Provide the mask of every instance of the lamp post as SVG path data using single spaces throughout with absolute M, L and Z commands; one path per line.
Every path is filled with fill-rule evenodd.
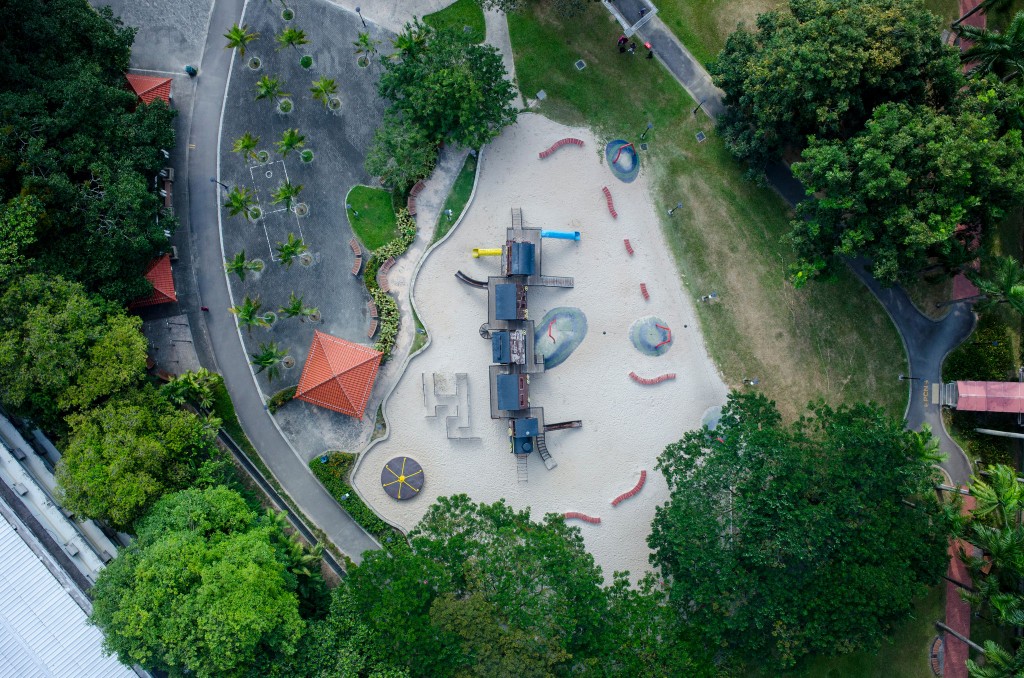
M 645 139 L 647 134 L 653 127 L 653 122 L 648 122 L 647 125 L 646 129 L 642 132 L 640 136 L 640 140 L 644 140 Z
M 347 210 L 351 210 L 354 216 L 354 217 L 358 217 L 359 215 L 358 211 L 353 208 L 353 207 L 350 203 L 346 203 L 346 208 Z
M 922 379 L 920 377 L 916 377 L 905 375 L 901 373 L 898 377 L 900 381 L 909 380 L 913 381 L 914 380 L 918 380 Z
M 701 109 L 703 105 L 706 101 L 706 98 L 701 100 L 698 104 L 693 110 L 692 112 L 693 116 L 696 116 L 697 112 Z
M 361 14 L 361 10 L 359 6 L 358 5 L 355 9 L 355 10 L 361 21 L 364 28 L 366 28 L 366 24 L 365 20 L 362 16 Z
M 222 187 L 226 190 L 230 190 L 228 186 L 225 184 L 221 182 L 216 180 L 214 177 L 210 177 L 210 182 L 217 184 Z
M 667 210 L 668 215 L 671 217 L 676 210 L 682 208 L 683 204 L 682 202 L 678 202 L 676 206 L 673 208 Z

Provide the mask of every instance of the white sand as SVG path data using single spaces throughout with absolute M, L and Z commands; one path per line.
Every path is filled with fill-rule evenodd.
M 667 485 L 654 467 L 658 454 L 685 431 L 698 427 L 704 410 L 724 402 L 727 390 L 705 349 L 690 300 L 682 288 L 659 226 L 659 215 L 651 202 L 644 172 L 632 185 L 618 181 L 604 163 L 603 146 L 587 130 L 569 128 L 529 113 L 485 150 L 475 199 L 454 233 L 424 261 L 415 285 L 416 307 L 431 336 L 431 345 L 411 362 L 385 406 L 391 435 L 365 452 L 353 481 L 359 493 L 388 520 L 407 530 L 413 528 L 436 497 L 463 492 L 484 503 L 504 498 L 515 508 L 531 507 L 534 520 L 549 512 L 577 511 L 602 518 L 600 526 L 578 522 L 589 549 L 609 579 L 613 571 L 630 570 L 634 579 L 650 569 L 646 540 L 656 507 L 668 499 Z M 546 423 L 582 419 L 583 429 L 550 432 L 546 441 L 558 468 L 548 471 L 537 453 L 529 455 L 529 483 L 517 483 L 516 459 L 509 451 L 506 420 L 490 420 L 488 381 L 490 342 L 480 337 L 479 326 L 486 321 L 486 290 L 472 288 L 454 279 L 457 269 L 478 280 L 500 274 L 498 258 L 471 258 L 472 247 L 501 247 L 513 207 L 521 207 L 526 227 L 582 231 L 581 242 L 543 239 L 543 274 L 575 277 L 575 289 L 529 288 L 530 317 L 538 320 L 553 306 L 576 306 L 588 316 L 588 337 L 561 366 L 530 379 L 531 406 L 544 408 Z M 444 417 L 426 419 L 421 374 L 468 372 L 473 441 L 447 439 Z M 420 495 L 409 501 L 392 501 L 380 487 L 380 471 L 389 458 L 410 455 L 424 467 L 426 483 Z M 644 356 L 629 343 L 628 328 L 637 317 L 654 313 L 672 327 L 674 344 L 660 357 Z M 613 508 L 609 501 L 636 485 L 641 470 L 647 470 L 647 484 L 639 494 Z M 538 153 L 565 136 L 584 139 L 585 147 L 567 146 L 539 161 Z M 636 384 L 627 376 L 631 370 L 647 378 L 674 371 L 676 380 L 652 386 Z M 619 217 L 613 220 L 606 207 L 601 186 L 610 188 Z M 637 253 L 630 258 L 622 242 L 628 236 Z M 645 281 L 652 298 L 645 302 L 638 287 Z

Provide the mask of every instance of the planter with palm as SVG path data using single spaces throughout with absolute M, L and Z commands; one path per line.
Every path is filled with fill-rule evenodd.
M 264 74 L 256 83 L 256 100 L 267 99 L 275 102 L 279 111 L 286 113 L 291 111 L 292 103 L 289 98 L 290 94 L 282 90 L 281 81 L 278 77 L 271 77 Z
M 241 154 L 244 160 L 248 161 L 250 159 L 260 161 L 260 155 L 256 149 L 260 141 L 260 137 L 254 135 L 247 131 L 240 137 L 234 141 L 232 152 Z
M 314 322 L 318 322 L 320 318 L 320 313 L 317 307 L 304 307 L 304 298 L 291 292 L 289 301 L 287 305 L 279 309 L 279 313 L 289 318 L 298 316 L 303 323 L 308 319 Z
M 277 150 L 281 155 L 285 159 L 290 152 L 304 146 L 306 138 L 304 135 L 300 134 L 298 128 L 292 128 L 284 131 L 280 140 L 276 144 Z
M 292 47 L 298 52 L 300 46 L 306 45 L 310 42 L 304 31 L 296 28 L 287 27 L 274 38 L 279 45 L 278 50 L 288 47 Z
M 272 203 L 277 204 L 284 203 L 287 210 L 292 208 L 294 201 L 302 191 L 304 187 L 300 184 L 292 184 L 289 180 L 285 180 L 272 195 Z
M 228 273 L 232 273 L 237 274 L 240 280 L 244 281 L 247 273 L 251 271 L 256 272 L 262 271 L 264 267 L 264 263 L 261 259 L 247 260 L 244 250 L 235 255 L 233 259 L 226 260 L 225 267 Z
M 359 32 L 357 41 L 353 42 L 355 54 L 357 55 L 357 64 L 361 67 L 367 67 L 378 53 L 378 47 L 382 42 L 372 39 L 368 32 Z
M 262 303 L 259 297 L 252 298 L 246 295 L 240 305 L 228 308 L 237 317 L 239 325 L 245 328 L 250 334 L 253 327 L 268 327 L 272 324 L 268 314 L 261 314 Z
M 286 242 L 278 242 L 277 252 L 281 263 L 290 268 L 295 258 L 300 256 L 308 252 L 308 248 L 304 243 L 302 238 L 296 238 L 293 233 L 289 233 L 288 238 Z
M 260 217 L 261 213 L 257 206 L 254 194 L 248 188 L 235 186 L 227 193 L 227 199 L 223 206 L 228 210 L 230 216 L 236 216 L 240 214 L 249 222 Z
M 338 86 L 335 80 L 330 78 L 322 77 L 313 81 L 310 91 L 314 99 L 324 104 L 327 109 L 333 111 L 339 109 L 341 104 L 340 98 L 337 97 Z
M 256 373 L 267 372 L 268 381 L 273 382 L 280 374 L 280 370 L 283 362 L 288 356 L 287 350 L 280 350 L 275 342 L 260 343 L 258 352 L 251 354 L 251 364 L 257 368 Z
M 239 26 L 236 22 L 224 35 L 227 40 L 226 49 L 237 49 L 240 56 L 244 57 L 247 45 L 258 37 L 259 33 L 250 32 L 248 25 Z

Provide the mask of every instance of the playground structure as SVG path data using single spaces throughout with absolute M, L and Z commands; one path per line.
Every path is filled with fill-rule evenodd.
M 506 230 L 506 243 L 500 248 L 473 248 L 472 256 L 501 256 L 501 274 L 487 279 L 488 300 L 486 334 L 491 342 L 493 364 L 489 367 L 490 411 L 492 419 L 508 418 L 508 433 L 511 451 L 517 458 L 517 473 L 520 482 L 527 482 L 527 459 L 536 448 L 549 471 L 557 466 L 547 449 L 545 435 L 547 431 L 581 427 L 580 421 L 554 424 L 552 429 L 545 425 L 543 408 L 531 406 L 529 395 L 530 376 L 545 371 L 544 357 L 535 352 L 535 322 L 529 317 L 528 290 L 531 285 L 573 288 L 573 278 L 542 275 L 542 238 L 546 236 L 540 229 L 523 227 L 521 209 L 515 208 L 511 210 L 512 226 Z M 550 232 L 549 237 L 578 241 L 579 233 Z M 460 272 L 455 275 L 462 281 L 475 285 L 480 281 L 474 281 Z
M 605 148 L 605 157 L 614 176 L 625 183 L 631 183 L 639 175 L 640 163 L 640 158 L 633 144 L 621 139 L 609 141 Z
M 579 231 L 565 232 L 557 231 L 541 230 L 540 234 L 542 238 L 562 239 L 578 241 L 581 239 L 581 234 Z

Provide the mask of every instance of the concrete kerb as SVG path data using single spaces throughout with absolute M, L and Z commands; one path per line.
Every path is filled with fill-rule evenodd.
M 485 147 L 478 151 L 473 188 L 460 216 L 445 235 L 438 241 L 430 245 L 417 262 L 410 277 L 409 294 L 410 305 L 420 318 L 415 299 L 415 286 L 421 268 L 431 254 L 454 234 L 473 204 L 479 183 L 479 177 L 483 164 Z M 392 426 L 387 413 L 387 404 L 412 360 L 432 345 L 432 340 L 428 329 L 426 343 L 417 351 L 406 356 L 391 387 L 382 399 L 380 407 L 385 423 L 385 434 L 369 442 L 366 447 L 357 454 L 357 459 L 350 472 L 350 477 L 354 477 L 367 453 L 377 444 L 389 439 Z M 381 520 L 403 533 L 403 530 L 381 515 L 373 505 L 364 497 L 356 486 L 350 483 L 350 487 Z
M 267 411 L 266 415 L 278 431 L 285 443 L 300 463 L 308 469 L 308 465 L 299 454 L 274 417 Z M 218 132 L 217 176 L 218 182 L 221 174 L 220 167 L 223 128 L 225 111 L 227 103 L 227 96 L 225 95 L 222 106 Z M 250 374 L 257 392 L 260 396 L 266 411 L 266 397 L 259 384 L 251 362 L 247 360 Z M 222 258 L 224 254 L 224 240 L 222 211 L 218 205 L 217 215 L 218 229 Z M 230 282 L 230 275 L 225 267 L 224 273 L 229 299 L 232 305 L 236 304 Z M 236 331 L 243 353 L 245 352 L 245 343 L 241 333 L 240 324 L 235 316 Z M 237 53 L 233 52 L 228 73 L 227 84 L 230 85 Z M 383 548 L 379 541 L 353 519 L 355 523 L 378 547 Z M 303 506 L 298 497 L 290 497 L 306 516 L 310 515 L 309 510 Z M 248 0 L 244 1 L 242 14 L 238 22 L 243 23 L 248 5 Z M 280 486 L 284 489 L 284 485 L 267 464 L 268 470 Z M 323 531 L 326 538 L 330 538 L 323 528 L 310 519 L 313 524 Z M 333 545 L 345 554 L 345 552 L 338 543 Z

